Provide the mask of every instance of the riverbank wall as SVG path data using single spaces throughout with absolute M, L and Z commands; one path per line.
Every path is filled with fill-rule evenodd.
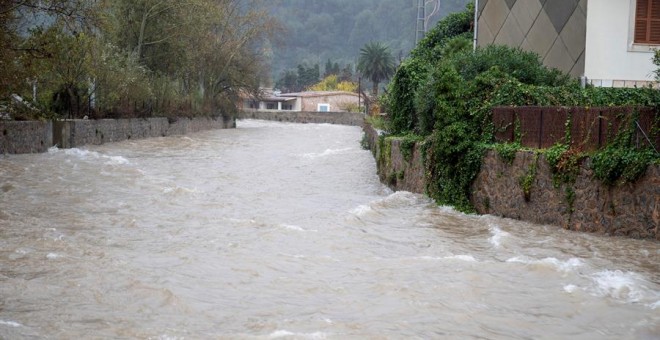
M 254 119 L 274 121 L 298 123 L 320 123 L 355 126 L 362 126 L 364 121 L 365 116 L 363 113 L 345 112 L 309 112 L 287 111 L 248 111 L 247 110 L 239 112 L 237 119 Z
M 0 121 L 0 154 L 38 153 L 47 151 L 49 147 L 72 148 L 90 144 L 95 145 L 133 139 L 140 139 L 184 134 L 214 129 L 234 128 L 236 124 L 235 118 L 211 118 L 207 117 L 185 118 L 159 118 L 112 119 L 88 120 L 40 121 Z
M 502 160 L 496 152 L 491 150 L 484 155 L 480 172 L 472 186 L 471 201 L 478 213 L 516 219 L 539 224 L 558 226 L 570 230 L 599 233 L 608 235 L 660 240 L 660 166 L 649 166 L 645 174 L 634 183 L 610 186 L 605 185 L 593 177 L 590 158 L 580 164 L 579 173 L 574 183 L 565 183 L 555 186 L 551 169 L 543 155 L 530 151 L 519 151 L 511 164 Z M 418 193 L 426 193 L 427 182 L 423 161 L 422 148 L 419 142 L 406 152 L 401 146 L 401 140 L 394 138 L 383 138 L 378 131 L 369 125 L 364 125 L 365 141 L 377 160 L 379 179 L 395 190 L 403 190 Z M 532 175 L 531 185 L 525 190 L 522 179 Z

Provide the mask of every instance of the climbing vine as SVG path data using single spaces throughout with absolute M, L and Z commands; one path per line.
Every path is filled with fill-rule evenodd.
M 648 166 L 652 164 L 660 164 L 660 156 L 652 145 L 639 146 L 635 137 L 638 130 L 639 112 L 637 111 L 630 115 L 627 115 L 618 134 L 612 143 L 610 143 L 604 148 L 593 155 L 593 160 L 592 165 L 595 177 L 605 184 L 610 186 L 616 184 L 621 184 L 635 181 L 644 174 Z M 650 133 L 650 140 L 658 138 L 660 123 L 660 118 L 657 114 L 654 119 Z
M 660 92 L 649 88 L 637 89 L 624 89 L 587 87 L 583 89 L 576 80 L 554 69 L 547 69 L 536 54 L 504 46 L 490 46 L 473 51 L 464 44 L 469 25 L 464 25 L 473 12 L 469 11 L 460 16 L 453 16 L 451 21 L 441 22 L 438 29 L 419 45 L 399 68 L 388 88 L 386 101 L 389 114 L 389 132 L 396 136 L 405 136 L 401 143 L 401 150 L 406 160 L 410 159 L 414 144 L 422 139 L 423 157 L 428 194 L 440 204 L 451 205 L 464 212 L 474 211 L 471 201 L 471 186 L 480 170 L 484 151 L 493 147 L 504 162 L 511 164 L 521 146 L 522 133 L 518 121 L 514 128 L 515 143 L 493 145 L 495 127 L 492 123 L 492 109 L 497 106 L 654 106 L 660 103 Z M 593 163 L 595 176 L 607 183 L 612 183 L 622 178 L 628 180 L 638 177 L 647 164 L 658 161 L 658 156 L 647 150 L 632 150 L 630 138 L 623 137 L 616 148 L 606 148 L 596 156 Z M 563 141 L 544 152 L 552 170 L 554 185 L 558 188 L 565 183 L 572 188 L 566 192 L 567 202 L 572 206 L 575 196 L 572 187 L 579 173 L 581 164 L 588 155 L 577 148 L 572 148 L 571 131 L 573 118 L 569 114 Z M 536 173 L 535 166 L 519 181 L 528 200 Z
M 519 183 L 522 189 L 525 201 L 530 201 L 531 197 L 531 189 L 536 177 L 539 157 L 539 153 L 535 152 L 534 155 L 534 159 L 532 163 L 528 169 L 526 174 L 519 179 Z

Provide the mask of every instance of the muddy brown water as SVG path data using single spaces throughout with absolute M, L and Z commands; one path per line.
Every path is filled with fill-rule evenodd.
M 288 124 L 248 120 L 239 122 L 236 130 L 218 130 L 184 136 L 159 138 L 64 150 L 53 148 L 46 154 L 0 156 L 0 339 L 93 339 L 97 338 L 156 339 L 393 339 L 405 338 L 510 339 L 660 339 L 660 243 L 585 234 L 489 216 L 467 215 L 436 205 L 423 196 L 404 192 L 393 193 L 377 181 L 374 158 L 360 147 L 361 131 L 356 127 L 310 124 Z

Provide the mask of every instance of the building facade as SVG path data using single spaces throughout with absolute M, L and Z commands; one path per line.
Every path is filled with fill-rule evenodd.
M 660 48 L 660 0 L 479 0 L 477 38 L 477 45 L 502 44 L 537 53 L 546 66 L 556 68 L 597 86 L 618 87 L 646 86 L 653 83 L 655 66 L 652 62 L 654 50 Z
M 243 98 L 242 110 L 268 111 L 272 110 L 277 111 L 327 112 L 357 112 L 359 105 L 364 105 L 364 99 L 355 93 L 342 91 L 312 91 L 293 93 L 282 93 L 266 91 L 265 95 L 258 99 L 248 98 Z

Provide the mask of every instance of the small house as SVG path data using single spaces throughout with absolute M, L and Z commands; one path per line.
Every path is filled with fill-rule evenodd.
M 359 106 L 364 103 L 364 99 L 356 93 L 341 91 L 311 91 L 292 93 L 279 93 L 278 91 L 264 90 L 264 95 L 257 99 L 253 98 L 243 98 L 243 103 L 240 107 L 244 110 L 264 111 L 291 111 L 314 112 L 343 112 L 356 111 Z

